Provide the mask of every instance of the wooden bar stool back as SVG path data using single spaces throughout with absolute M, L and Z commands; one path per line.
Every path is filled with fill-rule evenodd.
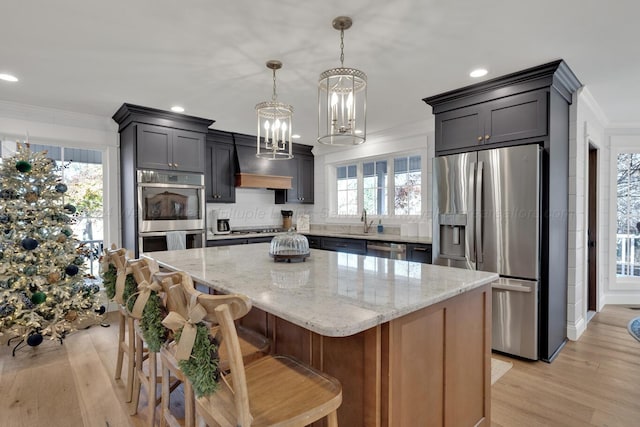
M 210 395 L 201 397 L 196 400 L 196 414 L 199 426 L 245 427 L 258 426 L 302 427 L 326 417 L 328 427 L 337 427 L 337 410 L 342 401 L 341 385 L 336 379 L 286 356 L 266 356 L 246 366 L 243 362 L 236 330 L 231 311 L 227 305 L 222 305 L 215 308 L 216 316 L 220 326 L 223 339 L 228 349 L 230 372 L 222 375 L 217 390 Z
M 116 366 L 114 378 L 116 380 L 121 379 L 124 357 L 127 356 L 127 378 L 125 386 L 125 402 L 130 402 L 132 398 L 134 369 L 135 336 L 134 329 L 134 320 L 127 311 L 123 301 L 118 301 L 118 294 L 116 294 L 116 301 L 118 304 L 119 322 L 118 349 Z M 108 257 L 110 263 L 114 265 L 119 275 L 128 275 L 131 271 L 127 261 L 127 250 L 123 248 L 116 249 L 113 245 L 112 248 L 105 251 Z
M 180 273 L 182 277 L 181 283 L 169 286 L 167 299 L 169 308 L 179 313 L 186 313 L 188 302 L 194 295 L 199 305 L 203 306 L 206 312 L 204 321 L 215 325 L 210 331 L 211 335 L 215 336 L 217 321 L 214 309 L 223 303 L 231 308 L 233 319 L 239 319 L 248 313 L 251 307 L 251 301 L 243 295 L 209 295 L 195 290 L 191 277 L 184 273 Z M 170 410 L 170 390 L 165 385 L 165 380 L 170 374 L 183 381 L 184 403 L 185 416 L 184 423 L 185 427 L 191 427 L 195 425 L 195 401 L 193 389 L 191 385 L 180 369 L 175 354 L 175 345 L 163 346 L 160 352 L 162 364 L 162 413 L 161 426 L 170 425 L 178 425 L 178 421 Z M 265 355 L 269 348 L 269 340 L 254 332 L 241 340 L 244 353 L 248 359 L 254 360 Z M 223 370 L 228 368 L 228 359 L 224 358 L 226 354 L 224 342 L 218 350 L 219 358 L 219 368 Z M 186 314 L 182 316 L 186 318 Z

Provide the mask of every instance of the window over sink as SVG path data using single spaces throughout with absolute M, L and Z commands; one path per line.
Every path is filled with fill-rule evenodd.
M 364 209 L 368 215 L 379 217 L 390 217 L 419 216 L 426 205 L 422 204 L 423 173 L 423 155 L 416 153 L 363 159 L 357 162 L 329 165 L 335 171 L 335 181 L 330 185 L 334 188 L 330 196 L 331 212 L 337 217 L 359 217 Z

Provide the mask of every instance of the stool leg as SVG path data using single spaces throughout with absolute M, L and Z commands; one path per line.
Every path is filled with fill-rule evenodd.
M 337 411 L 334 411 L 327 415 L 327 426 L 330 427 L 338 427 L 337 415 Z
M 195 400 L 194 396 L 193 389 L 189 381 L 185 378 L 183 383 L 184 391 L 185 423 L 185 427 L 195 427 Z
M 126 396 L 125 402 L 131 402 L 132 398 L 133 386 L 133 381 L 135 365 L 134 354 L 135 356 L 135 343 L 134 320 L 132 316 L 128 316 L 127 320 L 128 334 L 128 357 L 126 393 L 125 398 Z
M 166 414 L 168 413 L 170 405 L 170 394 L 169 373 L 169 369 L 165 365 L 163 360 L 162 366 L 161 401 L 161 410 L 160 427 L 167 427 L 166 418 Z
M 149 371 L 148 387 L 148 391 L 149 421 L 149 426 L 155 426 L 156 402 L 157 398 L 157 378 L 158 373 L 157 370 L 157 366 L 156 353 L 149 351 L 148 357 Z
M 143 364 L 143 343 L 141 338 L 135 333 L 135 371 L 133 375 L 132 398 L 130 405 L 130 415 L 135 415 L 137 412 L 139 401 L 141 389 L 141 380 L 140 375 L 144 374 L 142 373 Z
M 121 374 L 123 362 L 123 357 L 124 353 L 123 344 L 125 341 L 125 330 L 126 324 L 125 326 L 126 318 L 120 312 L 119 320 L 119 324 L 118 347 L 117 361 L 114 378 L 117 380 L 121 378 Z

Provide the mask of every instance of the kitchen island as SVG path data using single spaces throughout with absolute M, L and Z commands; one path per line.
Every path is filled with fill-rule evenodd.
M 166 269 L 186 271 L 198 282 L 219 293 L 239 293 L 249 296 L 254 307 L 242 323 L 268 336 L 272 341 L 272 352 L 291 355 L 339 379 L 343 387 L 343 403 L 338 412 L 340 426 L 490 426 L 491 282 L 499 277 L 495 274 L 404 261 L 312 249 L 306 262 L 276 263 L 269 256 L 269 243 L 258 244 L 146 253 Z

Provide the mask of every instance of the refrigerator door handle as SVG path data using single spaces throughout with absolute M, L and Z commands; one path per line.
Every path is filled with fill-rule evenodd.
M 475 189 L 475 233 L 477 260 L 478 263 L 482 263 L 483 259 L 482 250 L 483 252 L 482 235 L 482 198 L 483 176 L 483 161 L 478 161 L 478 165 L 476 170 Z
M 492 285 L 492 289 L 505 290 L 511 291 L 528 293 L 532 292 L 532 288 L 527 286 L 510 284 L 501 284 L 495 283 L 493 284 Z
M 467 223 L 469 227 L 468 233 L 466 233 L 466 238 L 467 248 L 469 248 L 469 258 L 472 263 L 476 263 L 476 249 L 474 225 L 476 220 L 475 217 L 476 214 L 475 209 L 475 182 L 474 182 L 476 162 L 469 162 L 468 183 L 468 210 L 470 214 L 468 217 Z

